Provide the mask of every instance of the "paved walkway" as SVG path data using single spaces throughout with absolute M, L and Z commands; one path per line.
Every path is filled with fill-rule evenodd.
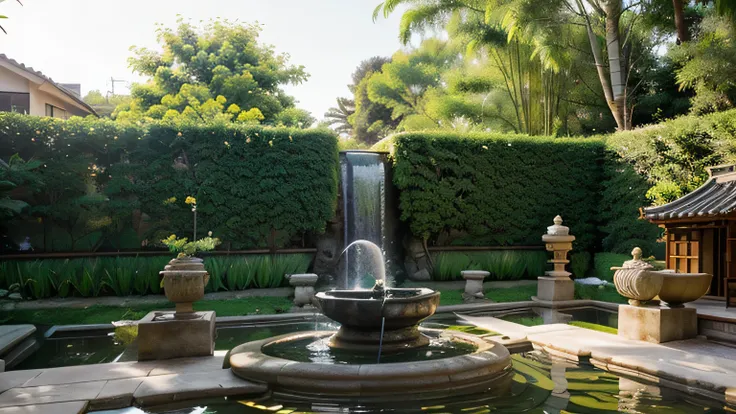
M 725 301 L 702 299 L 684 305 L 688 307 L 696 308 L 699 315 L 704 315 L 724 319 L 733 319 L 736 323 L 736 307 L 726 308 L 726 304 Z
M 475 325 L 500 333 L 507 337 L 507 341 L 519 342 L 524 339 L 551 354 L 575 360 L 587 360 L 597 367 L 619 374 L 631 376 L 689 393 L 736 403 L 736 349 L 698 339 L 657 344 L 647 342 L 627 340 L 614 335 L 563 324 L 557 324 L 528 327 L 491 317 L 480 317 L 457 315 Z
M 26 301 L 8 300 L 9 299 L 0 300 L 0 310 L 31 309 L 72 308 L 85 308 L 96 305 L 123 307 L 128 307 L 136 305 L 165 305 L 170 303 L 164 295 L 147 295 L 143 296 L 129 296 L 125 297 L 111 296 L 107 296 L 88 298 L 75 297 L 65 298 L 55 298 Z M 286 297 L 294 293 L 292 288 L 278 288 L 248 289 L 249 290 L 206 293 L 203 300 L 222 300 L 269 296 Z
M 229 369 L 222 369 L 225 352 L 216 352 L 214 357 L 187 358 L 159 361 L 98 364 L 92 365 L 19 371 L 0 373 L 0 414 L 51 414 L 84 413 L 88 410 L 116 409 L 132 406 L 149 406 L 169 403 L 186 399 L 196 399 L 234 395 L 262 395 L 268 390 L 265 385 L 253 383 L 234 376 Z

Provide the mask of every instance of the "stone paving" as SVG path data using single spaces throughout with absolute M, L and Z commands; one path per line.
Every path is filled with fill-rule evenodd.
M 519 341 L 525 339 L 533 344 L 535 348 L 541 348 L 551 354 L 578 361 L 587 361 L 600 368 L 619 374 L 637 377 L 647 381 L 693 394 L 698 394 L 736 404 L 736 348 L 724 346 L 701 339 L 677 341 L 660 344 L 638 341 L 627 340 L 618 336 L 563 324 L 556 324 L 528 327 L 491 317 L 458 316 L 477 326 L 503 334 L 507 341 Z
M 718 318 L 727 319 L 732 319 L 736 322 L 736 308 L 732 307 L 726 308 L 725 301 L 705 299 L 699 299 L 699 300 L 685 304 L 685 307 L 691 307 L 696 309 L 699 315 L 705 315 Z
M 186 358 L 144 362 L 114 363 L 8 372 L 0 373 L 0 414 L 53 413 L 81 413 L 91 410 L 124 408 L 132 405 L 149 406 L 169 403 L 182 400 L 233 395 L 260 395 L 267 391 L 267 386 L 240 379 L 233 375 L 229 369 L 222 369 L 225 352 L 218 352 L 212 357 Z

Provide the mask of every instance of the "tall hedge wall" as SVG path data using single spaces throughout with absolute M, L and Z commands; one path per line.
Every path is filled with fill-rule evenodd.
M 408 221 L 412 234 L 430 239 L 452 231 L 461 233 L 454 241 L 459 244 L 514 245 L 539 244 L 541 235 L 557 214 L 561 214 L 567 225 L 574 229 L 579 249 L 594 249 L 598 243 L 597 230 L 600 186 L 605 148 L 599 139 L 558 139 L 492 134 L 453 134 L 433 132 L 429 133 L 409 133 L 396 136 L 393 146 L 395 164 L 394 181 L 401 191 L 400 206 L 403 220 Z
M 73 118 L 67 121 L 5 113 L 0 113 L 0 159 L 11 160 L 10 168 L 2 169 L 0 178 L 18 185 L 8 196 L 30 203 L 22 215 L 4 223 L 5 233 L 15 242 L 32 234 L 32 243 L 37 250 L 83 250 L 137 248 L 145 238 L 154 241 L 171 233 L 192 237 L 192 211 L 184 202 L 188 195 L 197 198 L 199 237 L 211 230 L 233 249 L 304 244 L 306 235 L 323 231 L 326 221 L 333 216 L 337 197 L 338 175 L 337 137 L 331 131 L 251 127 L 239 125 L 189 125 L 155 124 L 144 127 L 124 126 L 108 120 Z
M 708 176 L 706 167 L 736 161 L 736 109 L 700 117 L 686 116 L 641 129 L 588 138 L 561 139 L 492 134 L 456 134 L 444 132 L 409 133 L 396 135 L 377 144 L 381 149 L 391 149 L 395 165 L 395 183 L 401 190 L 402 218 L 407 221 L 413 234 L 435 243 L 508 245 L 540 243 L 540 234 L 553 216 L 560 213 L 578 238 L 576 249 L 605 251 L 628 254 L 634 246 L 641 246 L 647 255 L 663 256 L 659 227 L 639 218 L 639 207 L 669 202 L 686 194 L 704 183 Z

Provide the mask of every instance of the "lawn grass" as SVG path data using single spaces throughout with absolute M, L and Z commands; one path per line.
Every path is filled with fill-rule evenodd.
M 139 320 L 151 311 L 168 309 L 164 305 L 148 305 L 124 307 L 102 306 L 97 305 L 86 308 L 62 308 L 31 310 L 14 310 L 3 312 L 3 323 L 27 323 L 39 325 L 97 324 L 123 320 Z M 212 310 L 216 312 L 217 316 L 238 316 L 258 314 L 274 314 L 288 312 L 293 303 L 286 297 L 250 297 L 238 299 L 202 301 L 195 303 L 194 307 L 196 311 Z M 173 305 L 168 308 L 173 310 Z
M 615 328 L 603 325 L 592 323 L 580 321 L 572 321 L 568 323 L 569 325 L 583 328 L 597 331 L 616 335 L 618 332 L 617 328 Z
M 518 287 L 498 289 L 493 289 L 487 290 L 485 294 L 486 298 L 498 303 L 508 302 L 527 301 L 531 300 L 531 296 L 536 295 L 537 285 L 524 285 Z M 446 290 L 441 291 L 440 304 L 442 306 L 463 304 L 462 290 Z
M 627 299 L 619 294 L 614 286 L 608 285 L 603 286 L 583 285 L 575 283 L 575 299 L 584 299 L 595 300 L 612 303 L 625 304 L 627 303 Z

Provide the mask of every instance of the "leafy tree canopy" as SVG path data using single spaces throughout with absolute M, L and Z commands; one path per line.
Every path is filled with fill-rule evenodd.
M 112 115 L 119 121 L 168 119 L 261 123 L 265 124 L 308 127 L 314 121 L 308 113 L 294 108 L 295 100 L 280 89 L 283 84 L 298 84 L 309 78 L 303 66 L 289 65 L 287 54 L 277 54 L 272 47 L 257 43 L 261 28 L 259 24 L 240 24 L 218 18 L 199 28 L 180 18 L 175 29 L 159 26 L 156 32 L 164 51 L 155 51 L 142 47 L 131 47 L 134 54 L 128 61 L 134 72 L 150 77 L 147 83 L 134 85 L 131 90 L 132 102 L 118 106 Z

